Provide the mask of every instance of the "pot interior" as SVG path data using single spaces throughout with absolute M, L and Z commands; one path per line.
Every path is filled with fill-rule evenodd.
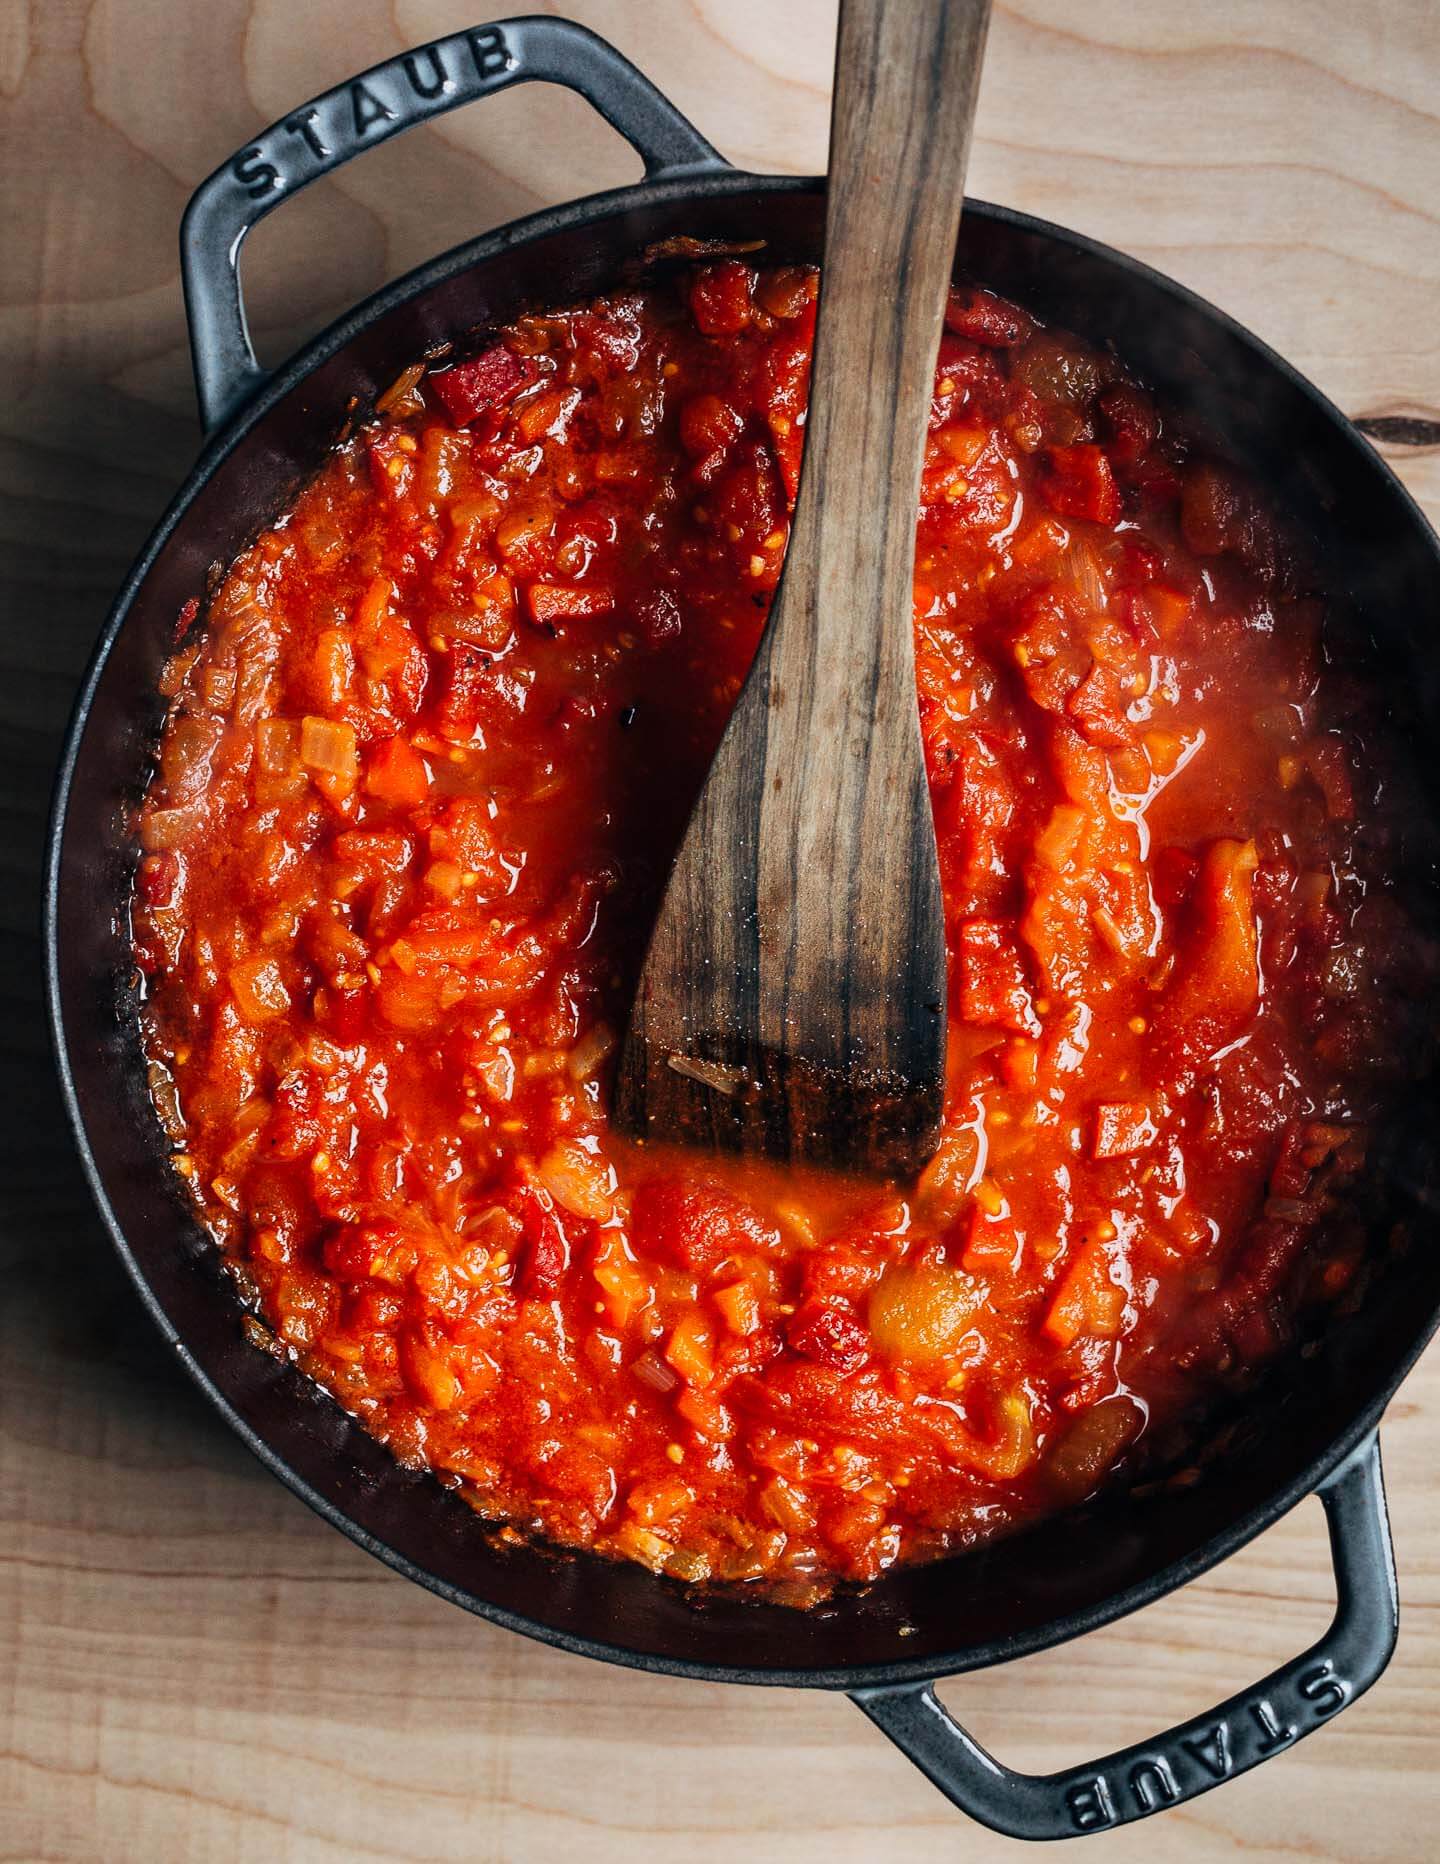
M 73 1100 L 101 1200 L 160 1324 L 266 1459 L 358 1540 L 460 1603 L 572 1647 L 718 1676 L 839 1684 L 971 1667 L 1075 1633 L 1201 1569 L 1306 1489 L 1324 1460 L 1370 1422 L 1435 1322 L 1440 1263 L 1424 1250 L 1387 1265 L 1360 1311 L 1269 1376 L 1200 1483 L 1136 1498 L 1118 1493 L 977 1552 L 901 1573 L 807 1614 L 724 1597 L 696 1600 L 634 1566 L 497 1543 L 473 1511 L 431 1479 L 404 1471 L 315 1385 L 246 1342 L 235 1297 L 166 1167 L 167 1149 L 146 1097 L 126 942 L 126 901 L 134 858 L 125 824 L 143 786 L 163 710 L 155 685 L 180 606 L 281 510 L 339 430 L 355 398 L 365 404 L 424 349 L 470 329 L 626 282 L 648 242 L 674 235 L 767 240 L 766 259 L 818 259 L 824 200 L 818 183 L 727 175 L 642 189 L 546 216 L 437 262 L 338 325 L 285 372 L 190 482 L 122 600 L 82 715 L 52 889 L 52 962 Z M 1440 608 L 1440 558 L 1426 526 L 1375 456 L 1287 370 L 1209 310 L 1130 262 L 1039 224 L 975 204 L 966 210 L 958 261 L 966 273 L 1120 354 L 1169 402 L 1201 416 L 1315 538 L 1329 587 L 1344 591 L 1382 644 L 1394 677 L 1396 732 L 1440 734 L 1440 662 L 1428 638 Z M 1423 1087 L 1379 1167 L 1389 1219 L 1435 1206 L 1435 1092 Z

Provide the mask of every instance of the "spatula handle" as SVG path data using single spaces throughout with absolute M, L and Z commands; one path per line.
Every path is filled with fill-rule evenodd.
M 822 684 L 839 686 L 871 656 L 908 700 L 913 686 L 911 628 L 891 625 L 902 607 L 908 625 L 914 536 L 928 404 L 963 195 L 965 170 L 990 0 L 844 0 L 840 19 L 828 184 L 825 268 L 817 329 L 805 463 L 786 570 L 783 629 L 772 630 L 774 650 L 793 629 L 797 596 L 814 586 L 813 619 L 844 628 L 839 655 L 821 659 Z M 869 614 L 871 640 L 862 639 L 852 622 Z
M 761 1041 L 766 1050 L 797 1052 L 793 1005 L 807 1006 L 812 1062 L 856 1078 L 857 1110 L 878 1080 L 936 1083 L 922 1122 L 937 1131 L 944 1032 L 944 929 L 933 825 L 919 734 L 913 650 L 913 575 L 920 478 L 934 370 L 963 197 L 965 167 L 989 10 L 986 0 L 843 0 L 837 57 L 826 242 L 802 477 L 783 579 L 754 677 L 769 682 L 756 897 L 759 927 L 790 927 L 784 992 L 761 989 Z M 816 1032 L 834 1044 L 829 1054 L 812 1052 Z M 834 1006 L 822 1025 L 813 1006 Z
M 843 0 L 837 58 L 825 253 L 801 482 L 786 560 L 766 631 L 675 861 L 644 965 L 617 1077 L 616 1116 L 630 1131 L 890 1174 L 916 1172 L 937 1144 L 943 1103 L 947 987 L 944 913 L 916 699 L 913 641 L 913 568 L 920 476 L 935 363 L 963 196 L 964 172 L 989 0 Z

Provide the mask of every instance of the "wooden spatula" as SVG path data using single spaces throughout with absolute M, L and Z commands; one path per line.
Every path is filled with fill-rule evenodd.
M 803 469 L 787 556 L 766 632 L 679 850 L 649 944 L 617 1077 L 616 1120 L 638 1136 L 891 1174 L 915 1170 L 935 1148 L 942 1108 L 946 1030 L 946 940 L 934 831 L 919 731 L 913 656 L 912 583 L 921 462 L 989 9 L 988 0 L 842 0 L 833 98 L 825 248 Z

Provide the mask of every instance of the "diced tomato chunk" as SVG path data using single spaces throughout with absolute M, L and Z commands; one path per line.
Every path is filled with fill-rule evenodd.
M 738 436 L 744 424 L 744 417 L 734 405 L 714 393 L 706 393 L 692 398 L 683 405 L 680 414 L 680 436 L 686 451 L 697 458 L 703 458 L 723 452 Z
M 1120 1329 L 1126 1301 L 1125 1290 L 1113 1280 L 1109 1257 L 1103 1244 L 1092 1237 L 1084 1240 L 1061 1281 L 1045 1317 L 1042 1330 L 1059 1346 L 1069 1346 L 1082 1335 L 1098 1338 L 1112 1338 Z
M 951 782 L 936 800 L 937 817 L 960 842 L 965 876 L 975 885 L 986 879 L 1003 882 L 1005 867 L 1005 833 L 1016 811 L 1016 796 L 999 754 L 980 734 L 970 732 L 958 748 Z
M 441 696 L 435 719 L 441 736 L 456 743 L 471 743 L 484 725 L 511 720 L 524 709 L 527 690 L 496 663 L 491 653 L 470 642 L 457 639 L 450 644 L 441 678 Z
M 544 583 L 533 583 L 526 591 L 526 600 L 530 615 L 537 625 L 550 626 L 567 620 L 597 617 L 610 613 L 614 606 L 613 592 L 606 588 Z
M 1147 639 L 1151 636 L 1160 643 L 1168 645 L 1175 642 L 1184 623 L 1190 618 L 1194 605 L 1192 598 L 1182 591 L 1157 583 L 1145 590 L 1139 600 L 1143 604 L 1149 623 Z
M 153 910 L 170 906 L 173 902 L 182 874 L 180 857 L 172 850 L 146 856 L 139 864 L 136 881 L 137 889 L 146 906 Z
M 1050 448 L 1048 459 L 1049 468 L 1042 481 L 1044 493 L 1052 508 L 1062 516 L 1106 525 L 1113 524 L 1121 513 L 1121 498 L 1109 460 L 1101 448 L 1090 443 Z
M 645 1180 L 637 1190 L 632 1211 L 632 1240 L 637 1252 L 704 1273 L 713 1273 L 726 1259 L 751 1257 L 774 1249 L 779 1235 L 752 1206 L 721 1185 L 701 1178 L 656 1177 Z
M 413 806 L 424 800 L 430 788 L 430 774 L 424 758 L 409 742 L 397 735 L 384 740 L 367 754 L 363 787 L 370 796 L 397 807 Z
M 525 1186 L 517 1194 L 522 1227 L 521 1245 L 516 1277 L 517 1290 L 528 1298 L 548 1300 L 558 1292 L 570 1260 L 569 1241 L 550 1195 L 536 1186 Z
M 239 1012 L 249 1023 L 269 1023 L 283 1017 L 291 1007 L 291 998 L 278 963 L 273 956 L 263 954 L 243 961 L 231 968 L 230 981 Z
M 1335 734 L 1312 740 L 1305 748 L 1304 755 L 1306 766 L 1323 795 L 1328 816 L 1335 821 L 1352 822 L 1357 814 L 1351 761 L 1344 740 Z
M 1190 1069 L 1238 1035 L 1257 1009 L 1260 999 L 1258 933 L 1252 889 L 1259 857 L 1254 842 L 1223 838 L 1210 843 L 1201 862 L 1175 976 L 1159 1008 L 1154 1027 L 1163 1049 L 1181 1070 Z
M 388 502 L 406 495 L 412 485 L 415 468 L 411 447 L 407 444 L 409 437 L 396 427 L 388 424 L 367 429 L 364 443 L 371 482 L 377 493 Z
M 971 918 L 958 927 L 958 947 L 961 1014 L 969 1023 L 996 1024 L 1023 1034 L 1037 1034 L 1041 1026 L 1034 1010 L 1013 924 Z
M 1103 1103 L 1096 1108 L 1091 1155 L 1098 1160 L 1126 1156 L 1143 1151 L 1153 1144 L 1159 1132 L 1148 1103 L 1137 1101 Z
M 1019 307 L 978 286 L 954 286 L 950 291 L 945 314 L 945 324 L 948 329 L 972 341 L 988 347 L 1011 347 L 1023 342 L 1034 327 L 1031 319 Z
M 759 372 L 761 400 L 769 426 L 773 452 L 781 476 L 787 505 L 793 508 L 797 496 L 803 447 L 816 308 L 813 300 L 773 338 L 762 356 Z
M 503 343 L 496 343 L 468 361 L 463 361 L 432 375 L 429 380 L 453 425 L 463 428 L 475 422 L 482 415 L 495 415 L 538 376 L 538 370 L 532 359 L 518 356 Z
M 869 1330 L 848 1310 L 834 1302 L 811 1300 L 800 1307 L 787 1325 L 787 1335 L 791 1348 L 802 1356 L 842 1373 L 853 1372 L 871 1355 Z
M 747 327 L 753 318 L 754 308 L 752 295 L 755 279 L 752 269 L 736 259 L 728 259 L 699 269 L 690 292 L 691 311 L 697 326 L 705 336 L 718 337 L 736 334 Z
M 756 1332 L 761 1323 L 760 1305 L 754 1286 L 749 1281 L 741 1280 L 716 1290 L 714 1298 L 728 1327 L 737 1335 L 748 1336 Z
M 707 498 L 713 527 L 727 542 L 733 559 L 748 568 L 755 553 L 767 551 L 774 536 L 784 537 L 785 501 L 773 459 L 763 445 L 743 443 L 730 450 L 725 467 Z
M 1105 389 L 1097 399 L 1097 407 L 1110 434 L 1108 450 L 1112 459 L 1121 465 L 1134 465 L 1154 444 L 1160 432 L 1159 418 L 1152 398 L 1132 384 L 1120 383 Z
M 1165 573 L 1165 557 L 1154 543 L 1127 536 L 1121 554 L 1121 579 L 1127 586 L 1140 587 L 1159 581 Z
M 968 1274 L 990 1278 L 1012 1274 L 1022 1258 L 1024 1238 L 1019 1226 L 1008 1216 L 990 1216 L 977 1205 L 973 1211 L 966 1245 L 961 1258 L 961 1266 Z
M 1126 712 L 1127 699 L 1117 674 L 1112 668 L 1095 661 L 1086 675 L 1066 699 L 1066 710 L 1092 744 L 1108 747 L 1124 746 L 1132 741 L 1133 733 Z
M 688 1385 L 703 1388 L 710 1383 L 714 1375 L 713 1341 L 708 1324 L 700 1314 L 692 1312 L 683 1316 L 674 1328 L 665 1348 L 665 1358 Z

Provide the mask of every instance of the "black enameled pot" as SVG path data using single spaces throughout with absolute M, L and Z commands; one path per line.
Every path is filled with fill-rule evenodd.
M 136 853 L 129 825 L 148 772 L 164 707 L 155 687 L 179 607 L 281 510 L 326 451 L 354 403 L 368 404 L 405 364 L 442 339 L 615 286 L 649 243 L 672 235 L 765 240 L 767 258 L 817 260 L 823 233 L 823 181 L 737 173 L 624 59 L 583 28 L 538 17 L 461 32 L 379 66 L 271 127 L 196 191 L 181 234 L 186 293 L 206 448 L 118 595 L 78 701 L 58 783 L 48 856 L 46 925 L 49 1001 L 62 1084 L 88 1178 L 113 1240 L 154 1320 L 210 1400 L 268 1467 L 333 1524 L 403 1573 L 486 1618 L 577 1653 L 688 1677 L 844 1689 L 960 1806 L 999 1830 L 1038 1839 L 1109 1827 L 1185 1799 L 1283 1749 L 1341 1709 L 1380 1675 L 1396 1638 L 1396 1595 L 1375 1431 L 1386 1403 L 1436 1325 L 1440 1258 L 1417 1250 L 1381 1271 L 1363 1309 L 1277 1371 L 1225 1451 L 1194 1485 L 1104 1498 L 994 1547 L 907 1571 L 808 1614 L 727 1597 L 700 1599 L 632 1565 L 500 1544 L 459 1498 L 397 1464 L 312 1383 L 246 1342 L 234 1294 L 176 1185 L 146 1092 L 127 945 L 127 900 Z M 1384 465 L 1329 403 L 1253 337 L 1186 291 L 1126 257 L 1024 215 L 970 202 L 958 245 L 964 271 L 1122 354 L 1163 396 L 1198 412 L 1318 540 L 1327 577 L 1363 615 L 1395 667 L 1396 729 L 1440 733 L 1433 623 L 1440 612 L 1440 549 L 1423 518 Z M 259 369 L 246 333 L 237 266 L 244 233 L 290 193 L 375 141 L 514 83 L 540 79 L 581 92 L 645 158 L 644 182 L 514 223 L 435 260 L 352 311 L 273 376 Z M 1017 1775 L 979 1749 L 936 1701 L 931 1682 L 1057 1644 L 1165 1595 L 1223 1559 L 1313 1491 L 1326 1506 L 1339 1590 L 1336 1620 L 1312 1649 L 1212 1712 L 1131 1749 L 1049 1777 Z M 1432 1209 L 1434 1105 L 1420 1093 L 1377 1168 L 1391 1217 Z

